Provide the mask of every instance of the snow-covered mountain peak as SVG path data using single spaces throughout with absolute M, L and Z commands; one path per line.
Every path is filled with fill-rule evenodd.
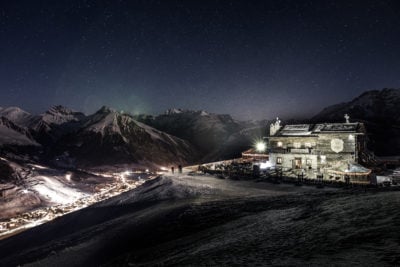
M 2 116 L 15 123 L 21 125 L 25 125 L 32 117 L 33 116 L 29 113 L 23 110 L 18 107 L 8 107 L 6 108 L 1 108 L 0 111 L 0 116 Z
M 46 113 L 50 114 L 59 115 L 59 114 L 66 115 L 77 113 L 79 113 L 71 109 L 61 105 L 54 105 L 56 106 L 52 106 Z
M 60 125 L 69 122 L 76 122 L 82 120 L 85 116 L 83 113 L 74 111 L 74 110 L 65 107 L 60 105 L 58 105 L 50 108 L 50 109 L 40 116 L 42 121 L 43 121 L 48 124 L 53 124 Z
M 185 111 L 179 108 L 172 108 L 167 110 L 163 113 L 166 115 L 179 114 L 184 112 Z
M 99 110 L 94 113 L 97 114 L 103 114 L 112 113 L 116 113 L 118 112 L 114 109 L 107 106 L 102 106 Z
M 0 145 L 10 144 L 14 145 L 25 146 L 39 146 L 39 144 L 35 141 L 31 135 L 28 130 L 15 124 L 10 120 L 3 116 L 1 117 L 0 118 Z
M 207 116 L 210 114 L 206 112 L 207 111 L 201 110 L 200 113 L 201 116 Z
M 164 112 L 164 115 L 184 114 L 193 114 L 202 116 L 206 116 L 210 115 L 209 113 L 203 110 L 194 110 L 184 109 L 176 108 L 172 108 L 167 110 Z
M 97 112 L 91 116 L 89 120 L 85 123 L 86 129 L 93 132 L 98 132 L 104 135 L 105 131 L 117 133 L 121 134 L 120 133 L 120 131 L 118 123 L 118 114 L 109 110 L 106 110 L 102 108 L 102 109 Z

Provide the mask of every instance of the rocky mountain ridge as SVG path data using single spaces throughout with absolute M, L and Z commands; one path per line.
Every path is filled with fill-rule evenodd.
M 333 105 L 326 108 L 312 118 L 312 122 L 324 122 L 328 121 L 332 122 L 343 121 L 343 114 L 350 114 L 350 121 L 359 121 L 365 123 L 369 140 L 369 148 L 377 154 L 383 156 L 400 155 L 400 89 L 390 89 L 386 88 L 381 90 L 373 90 L 364 92 L 359 96 L 348 102 Z
M 41 115 L 32 115 L 20 108 L 0 108 L 0 126 L 2 147 L 11 146 L 22 148 L 29 146 L 38 146 L 42 148 L 36 150 L 35 156 L 40 155 L 41 159 L 66 167 L 94 166 L 105 164 L 119 164 L 140 163 L 144 165 L 149 164 L 158 164 L 167 165 L 171 163 L 180 164 L 186 164 L 195 160 L 196 152 L 190 143 L 181 139 L 155 129 L 135 120 L 130 114 L 122 114 L 107 107 L 103 107 L 93 114 L 87 116 L 83 113 L 74 111 L 62 106 L 54 106 Z

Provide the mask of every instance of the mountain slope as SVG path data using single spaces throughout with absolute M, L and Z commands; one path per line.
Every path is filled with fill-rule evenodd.
M 5 117 L 0 117 L 0 145 L 5 146 L 5 145 L 26 146 L 39 146 L 39 145 L 34 139 L 28 130 L 17 125 Z
M 0 257 L 4 266 L 28 265 L 33 266 L 276 266 L 330 266 L 333 262 L 339 266 L 383 266 L 398 265 L 400 254 L 399 245 L 400 215 L 393 211 L 399 209 L 399 192 L 357 193 L 339 190 L 320 190 L 310 187 L 298 187 L 241 181 L 229 181 L 203 176 L 159 177 L 138 188 L 79 211 L 64 216 L 53 221 L 0 241 Z
M 0 116 L 4 117 L 16 124 L 23 127 L 24 126 L 26 127 L 33 118 L 34 116 L 27 112 L 17 107 L 9 107 L 5 108 L 0 108 Z
M 325 122 L 344 121 L 344 114 L 350 114 L 350 121 L 360 121 L 365 123 L 370 139 L 369 146 L 377 155 L 400 155 L 400 89 L 384 89 L 382 90 L 374 90 L 365 92 L 358 97 L 349 102 L 334 105 L 326 108 L 311 119 L 315 122 Z
M 193 161 L 196 156 L 196 151 L 189 143 L 178 138 L 162 132 L 135 120 L 129 114 L 121 114 L 109 108 L 104 107 L 92 115 L 86 117 L 81 126 L 77 131 L 63 137 L 57 144 L 57 152 L 66 155 L 75 162 L 81 165 L 93 166 L 105 164 L 128 163 L 142 163 L 149 164 L 151 163 L 164 165 L 173 164 L 182 164 Z
M 323 110 L 315 116 L 314 115 L 313 120 L 329 119 L 332 121 L 343 121 L 343 115 L 347 113 L 354 119 L 359 119 L 379 123 L 383 123 L 396 125 L 400 125 L 400 110 L 399 106 L 400 102 L 400 89 L 384 89 L 382 90 L 377 90 L 367 91 L 349 102 L 339 104 L 328 107 Z
M 240 122 L 235 120 L 229 115 L 214 114 L 203 111 L 196 111 L 177 109 L 168 109 L 165 114 L 154 117 L 148 116 L 138 116 L 137 119 L 160 130 L 189 141 L 193 144 L 200 153 L 202 157 L 202 161 L 211 161 L 225 159 L 240 156 L 240 152 L 245 150 L 252 145 L 252 139 L 263 136 L 265 129 L 265 125 L 261 123 L 256 123 Z M 258 128 L 250 135 L 245 130 L 247 128 Z
M 44 113 L 33 118 L 29 122 L 26 126 L 31 130 L 33 136 L 41 143 L 46 144 L 50 144 L 54 143 L 58 139 L 65 134 L 73 131 L 80 127 L 82 120 L 84 120 L 86 116 L 83 113 L 74 111 L 65 107 L 58 105 L 59 106 L 54 106 Z

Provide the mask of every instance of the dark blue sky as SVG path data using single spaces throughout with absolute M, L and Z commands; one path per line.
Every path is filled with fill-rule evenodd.
M 89 113 L 104 105 L 131 112 L 159 113 L 170 107 L 201 109 L 217 113 L 228 113 L 239 119 L 310 116 L 328 105 L 349 100 L 366 90 L 400 86 L 400 5 L 393 1 L 186 1 L 39 1 L 4 1 L 0 8 L 0 106 L 18 106 L 34 113 L 42 112 L 52 105 L 60 104 Z

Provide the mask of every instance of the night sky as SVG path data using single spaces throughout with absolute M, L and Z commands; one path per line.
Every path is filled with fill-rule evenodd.
M 205 110 L 216 113 L 228 113 L 239 119 L 311 116 L 327 105 L 350 100 L 366 90 L 400 87 L 400 4 L 395 1 L 206 1 L 113 1 L 19 1 L 2 1 L 0 12 L 0 106 L 18 106 L 30 112 L 41 113 L 53 105 L 60 104 L 89 113 L 105 105 L 129 112 L 157 114 L 171 107 Z

